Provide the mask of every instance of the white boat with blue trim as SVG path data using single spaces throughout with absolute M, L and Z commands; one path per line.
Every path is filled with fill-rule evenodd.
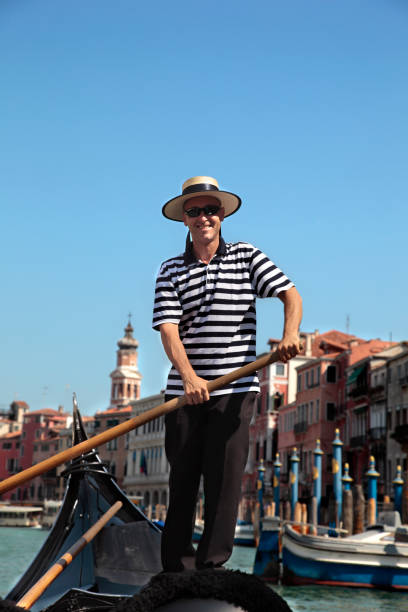
M 381 525 L 376 525 L 362 533 L 343 538 L 318 535 L 300 534 L 289 525 L 285 525 L 282 541 L 283 581 L 286 584 L 315 584 L 339 586 L 348 586 L 408 590 L 408 528 L 404 526 L 391 529 Z

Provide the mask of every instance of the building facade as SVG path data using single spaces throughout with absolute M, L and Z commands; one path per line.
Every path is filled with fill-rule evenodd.
M 168 503 L 168 489 L 169 465 L 166 458 L 164 444 L 165 429 L 164 422 L 164 415 L 133 430 L 129 434 L 129 443 L 127 451 L 127 462 L 126 475 L 124 481 L 124 487 L 128 495 L 132 498 L 136 498 L 145 509 L 159 505 L 167 507 Z M 164 399 L 164 392 L 155 395 L 140 399 L 131 403 L 133 418 L 163 403 Z

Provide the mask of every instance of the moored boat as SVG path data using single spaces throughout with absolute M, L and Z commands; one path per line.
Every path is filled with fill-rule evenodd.
M 285 525 L 282 542 L 283 582 L 287 584 L 315 584 L 408 590 L 408 536 L 406 527 L 398 527 L 394 530 L 378 524 L 362 533 L 343 538 L 318 535 L 300 534 L 289 525 Z

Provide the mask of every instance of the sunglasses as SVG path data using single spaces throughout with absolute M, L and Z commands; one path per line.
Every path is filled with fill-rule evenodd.
M 217 205 L 207 205 L 203 207 L 193 207 L 185 211 L 185 214 L 192 218 L 199 217 L 203 211 L 206 216 L 213 216 L 217 214 L 221 207 Z

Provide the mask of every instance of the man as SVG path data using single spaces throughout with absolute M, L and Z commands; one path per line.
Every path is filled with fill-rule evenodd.
M 285 362 L 299 352 L 299 327 L 301 319 L 301 299 L 292 282 L 264 254 L 248 243 L 226 244 L 221 235 L 221 225 L 226 217 L 237 212 L 242 200 L 235 194 L 220 190 L 216 180 L 210 177 L 194 177 L 184 183 L 182 195 L 172 199 L 164 205 L 162 212 L 169 219 L 183 222 L 189 229 L 185 253 L 164 262 L 159 271 L 156 287 L 153 327 L 160 331 L 163 346 L 173 366 L 169 374 L 165 400 L 184 394 L 188 405 L 167 415 L 165 447 L 170 466 L 170 500 L 162 541 L 162 563 L 165 571 L 222 566 L 231 554 L 241 490 L 241 481 L 248 455 L 249 425 L 259 387 L 256 374 L 241 379 L 209 395 L 206 382 L 256 359 L 256 318 L 255 301 L 257 297 L 279 297 L 284 305 L 284 332 L 278 348 L 281 360 Z M 196 503 L 201 474 L 204 486 L 204 530 L 196 554 L 192 545 Z

